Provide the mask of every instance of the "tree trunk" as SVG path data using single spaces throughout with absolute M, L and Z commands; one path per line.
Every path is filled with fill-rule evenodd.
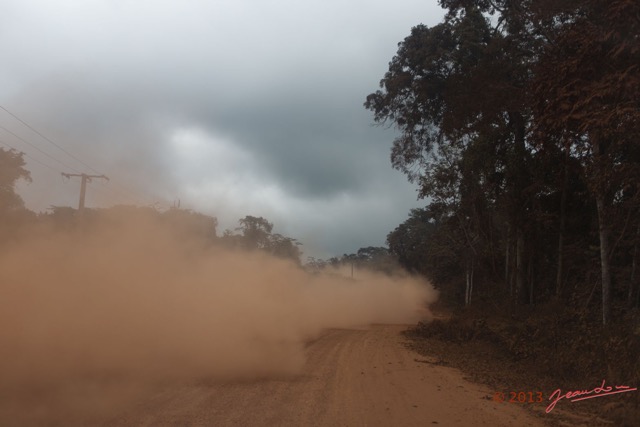
M 638 239 L 640 236 L 640 223 L 639 221 L 636 231 L 636 237 L 633 248 L 632 258 L 632 262 L 630 280 L 628 293 L 627 302 L 629 308 L 633 308 L 637 303 L 634 299 L 634 294 L 637 292 L 636 287 L 637 265 L 638 247 Z
M 466 274 L 466 278 L 465 301 L 465 305 L 469 305 L 471 303 L 473 290 L 473 282 L 474 266 L 474 262 L 473 257 L 470 262 L 467 263 Z
M 556 274 L 556 296 L 560 298 L 562 287 L 562 280 L 564 265 L 564 241 L 566 218 L 566 204 L 568 180 L 568 164 L 569 150 L 567 147 L 565 153 L 565 158 L 562 183 L 562 189 L 560 205 L 560 221 L 559 226 L 558 249 L 557 276 Z
M 509 272 L 508 276 L 509 286 L 509 297 L 515 299 L 515 275 L 514 270 L 515 272 L 516 261 L 515 257 L 512 253 L 509 260 Z M 510 252 L 515 252 L 516 242 L 510 239 Z
M 533 270 L 534 264 L 534 257 L 532 253 L 529 259 L 528 272 L 529 290 L 529 294 L 528 303 L 532 305 L 533 305 L 534 301 L 534 268 Z
M 609 245 L 610 227 L 606 223 L 605 212 L 604 214 L 605 206 L 604 195 L 599 193 L 596 197 L 596 201 L 598 213 L 599 226 L 600 248 L 601 273 L 602 281 L 602 315 L 603 325 L 606 325 L 610 323 L 610 313 L 611 309 L 610 305 L 611 285 L 611 280 L 609 255 Z
M 516 300 L 518 304 L 526 304 L 527 295 L 525 283 L 524 258 L 524 237 L 522 229 L 519 227 L 517 228 L 516 247 Z
M 472 258 L 471 264 L 470 283 L 469 299 L 469 303 L 471 302 L 472 294 L 473 294 L 474 278 L 474 259 Z
M 610 260 L 609 256 L 610 250 L 610 226 L 607 221 L 608 220 L 606 210 L 607 206 L 606 199 L 607 190 L 606 157 L 605 158 L 606 144 L 599 136 L 592 136 L 593 151 L 595 155 L 596 169 L 595 196 L 597 209 L 599 228 L 600 252 L 602 291 L 602 321 L 604 326 L 610 324 L 611 306 L 611 283 Z
M 514 149 L 513 192 L 512 196 L 515 209 L 512 213 L 513 223 L 516 228 L 516 251 L 515 255 L 516 261 L 515 271 L 516 277 L 516 300 L 518 304 L 522 304 L 526 303 L 527 297 L 527 290 L 525 280 L 525 265 L 524 254 L 525 242 L 523 226 L 525 224 L 526 212 L 526 200 L 523 194 L 523 190 L 527 185 L 530 178 L 528 175 L 526 165 L 526 155 L 527 153 L 525 144 L 526 128 L 526 122 L 522 113 L 518 111 L 508 113 L 509 119 L 509 124 L 514 137 Z
M 465 306 L 468 306 L 470 303 L 470 273 L 468 264 L 467 263 L 466 273 L 466 277 L 465 296 Z
M 564 265 L 563 264 L 563 258 L 564 236 L 564 231 L 562 228 L 559 234 L 558 243 L 558 259 L 557 264 L 556 287 L 556 295 L 558 298 L 561 296 L 562 284 L 562 277 Z M 561 216 L 565 213 L 561 212 Z
M 505 290 L 511 290 L 509 277 L 510 273 L 510 252 L 511 240 L 509 231 L 508 230 L 506 243 L 505 262 Z

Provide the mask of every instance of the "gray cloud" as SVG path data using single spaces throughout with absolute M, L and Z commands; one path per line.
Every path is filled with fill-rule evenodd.
M 327 255 L 355 251 L 358 247 L 383 244 L 386 234 L 405 218 L 409 208 L 419 205 L 414 188 L 400 173 L 390 168 L 389 151 L 394 132 L 371 126 L 372 116 L 361 106 L 367 94 L 374 91 L 399 43 L 417 23 L 435 24 L 443 16 L 435 1 L 405 0 L 391 4 L 386 1 L 204 1 L 164 2 L 11 0 L 0 18 L 0 48 L 7 64 L 0 73 L 0 102 L 97 170 L 113 178 L 111 184 L 92 183 L 88 204 L 101 206 L 113 203 L 171 203 L 179 197 L 185 206 L 219 216 L 223 227 L 234 227 L 236 219 L 247 214 L 262 215 L 276 223 L 276 230 L 303 240 L 306 253 Z M 69 170 L 1 132 L 0 138 L 53 167 L 53 171 L 27 158 L 35 182 L 20 187 L 28 206 L 38 211 L 53 205 L 76 204 L 77 183 L 62 183 L 57 171 Z M 87 168 L 35 136 L 6 114 L 0 114 L 1 123 L 79 171 Z

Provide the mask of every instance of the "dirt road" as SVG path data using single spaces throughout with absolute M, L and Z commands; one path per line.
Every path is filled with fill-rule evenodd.
M 496 403 L 490 400 L 494 390 L 466 381 L 459 371 L 432 363 L 404 347 L 403 326 L 380 325 L 360 330 L 349 329 L 329 330 L 306 346 L 306 362 L 302 374 L 288 378 L 220 382 L 203 379 L 189 382 L 137 383 L 117 375 L 90 376 L 81 380 L 62 380 L 50 386 L 40 385 L 11 390 L 0 387 L 0 425 L 4 427 L 63 426 L 298 426 L 505 426 L 539 426 L 544 424 L 516 404 Z
M 452 426 L 486 426 L 543 425 L 540 421 L 516 405 L 503 403 L 499 404 L 487 399 L 493 391 L 466 381 L 458 371 L 429 363 L 403 346 L 402 326 L 375 326 L 366 330 L 331 330 L 307 346 L 308 362 L 302 375 L 292 379 L 287 379 L 193 385 L 167 390 L 149 397 L 135 407 L 105 422 L 109 426 L 272 426 L 422 426 L 429 425 Z

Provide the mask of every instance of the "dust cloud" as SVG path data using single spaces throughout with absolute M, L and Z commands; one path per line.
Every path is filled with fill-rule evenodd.
M 9 425 L 27 412 L 36 420 L 61 418 L 60 424 L 72 424 L 68 414 L 108 412 L 132 400 L 139 390 L 169 382 L 201 380 L 230 381 L 288 377 L 301 373 L 305 360 L 305 343 L 319 335 L 323 329 L 358 327 L 374 323 L 411 323 L 429 316 L 427 305 L 437 297 L 430 285 L 407 275 L 388 276 L 357 270 L 355 281 L 339 270 L 312 275 L 290 262 L 263 254 L 226 249 L 195 238 L 189 239 L 157 220 L 143 215 L 123 218 L 113 214 L 85 231 L 63 232 L 42 228 L 0 253 L 0 424 Z

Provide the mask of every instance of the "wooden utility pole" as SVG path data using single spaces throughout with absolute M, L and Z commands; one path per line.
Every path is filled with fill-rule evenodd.
M 83 174 L 74 174 L 62 173 L 63 176 L 67 178 L 76 177 L 81 177 L 81 185 L 79 202 L 78 213 L 79 218 L 82 218 L 84 213 L 85 198 L 86 190 L 86 186 L 87 182 L 91 182 L 92 179 L 97 178 L 109 180 L 108 176 L 102 175 L 90 175 L 82 173 Z

